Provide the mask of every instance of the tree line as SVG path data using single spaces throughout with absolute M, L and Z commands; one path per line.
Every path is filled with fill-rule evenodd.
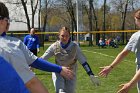
M 134 21 L 133 14 L 135 10 L 139 9 L 140 0 L 137 0 L 93 0 L 3 0 L 7 3 L 14 4 L 23 8 L 24 10 L 23 14 L 26 18 L 26 19 L 28 30 L 33 27 L 34 27 L 34 20 L 38 20 L 38 29 L 41 31 L 58 31 L 59 28 L 64 25 L 69 27 L 73 33 L 73 31 L 77 31 L 77 25 L 76 6 L 76 1 L 81 4 L 82 16 L 82 21 L 84 31 L 95 31 L 118 30 L 128 30 L 126 29 L 133 30 L 138 29 L 134 23 Z M 29 18 L 29 11 L 28 13 L 29 7 L 27 9 L 27 5 L 30 5 L 31 10 L 31 14 L 30 15 L 32 15 L 31 19 Z M 92 45 L 92 34 L 89 36 L 91 37 L 90 40 L 89 45 Z M 37 12 L 38 14 L 38 19 L 35 19 L 34 16 Z M 125 33 L 122 33 L 122 39 L 125 40 Z M 105 38 L 105 34 L 101 37 Z

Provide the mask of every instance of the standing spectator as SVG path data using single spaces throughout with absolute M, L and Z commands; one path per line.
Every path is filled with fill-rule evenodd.
M 99 48 L 101 46 L 103 48 L 106 46 L 105 41 L 101 38 L 100 37 L 99 44 Z
M 82 66 L 83 66 L 87 73 L 88 74 L 95 85 L 99 85 L 99 81 L 97 77 L 96 78 L 92 71 L 88 63 L 87 62 L 87 61 L 80 48 L 76 42 L 71 41 L 70 36 L 70 30 L 66 27 L 62 27 L 59 31 L 59 39 L 61 40 L 57 41 L 50 46 L 43 55 L 42 58 L 48 60 L 48 58 L 53 57 L 51 56 L 55 56 L 55 58 L 56 64 L 68 67 L 70 67 L 74 73 L 74 78 L 72 80 L 68 80 L 62 77 L 60 74 L 56 73 L 52 73 L 52 77 L 56 91 L 56 93 L 62 93 L 59 91 L 63 91 L 63 93 L 75 93 L 76 81 L 77 62 L 77 60 L 79 61 Z
M 32 28 L 31 27 L 30 34 L 25 36 L 24 41 L 24 43 L 33 54 L 37 56 L 37 54 L 40 50 L 39 49 L 39 39 L 37 35 L 35 34 L 35 30 L 36 29 Z
M 59 66 L 55 64 L 53 64 L 44 60 L 40 58 L 39 58 L 32 53 L 22 41 L 17 38 L 8 36 L 6 36 L 6 32 L 8 31 L 10 24 L 9 17 L 9 13 L 8 9 L 5 5 L 4 3 L 0 2 L 0 54 L 5 60 L 11 64 L 18 74 L 23 81 L 24 83 L 31 93 L 48 93 L 48 91 L 45 87 L 41 82 L 29 68 L 29 65 L 33 67 L 44 71 L 55 72 L 60 74 L 66 78 L 69 79 L 71 79 L 73 75 L 71 70 L 68 69 L 68 67 Z M 0 92 L 1 93 L 2 93 L 1 89 Z M 7 80 L 9 80 L 8 78 Z
M 131 51 L 135 53 L 136 55 L 136 65 L 137 63 L 136 68 L 138 71 L 140 67 L 140 31 L 137 32 L 135 32 L 131 37 L 129 41 L 123 50 L 119 53 L 115 59 L 111 64 L 107 66 L 101 67 L 102 69 L 100 73 L 99 74 L 100 76 L 104 76 L 106 77 L 112 70 L 115 66 L 121 62 L 122 62 L 122 61 Z M 135 22 L 138 27 L 140 27 L 140 9 L 136 11 L 134 15 Z M 139 80 L 137 87 L 138 93 L 140 93 L 140 82 Z M 121 92 L 124 93 L 128 93 L 126 92 Z

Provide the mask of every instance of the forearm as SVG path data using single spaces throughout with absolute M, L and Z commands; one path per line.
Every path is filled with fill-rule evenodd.
M 123 50 L 122 52 L 118 54 L 114 61 L 110 64 L 111 68 L 114 68 L 116 66 L 128 55 L 129 51 L 127 50 Z
M 40 48 L 40 46 L 41 45 L 37 44 L 37 48 Z
M 131 86 L 131 87 L 137 83 L 140 79 L 140 70 L 138 70 L 134 76 L 129 82 Z
M 35 77 L 34 77 L 25 84 L 28 89 L 29 89 L 31 93 L 49 93 L 47 89 L 48 88 L 44 88 L 46 87 L 41 83 L 41 81 Z
M 62 67 L 57 65 L 44 60 L 40 58 L 37 58 L 30 66 L 41 70 L 51 72 L 55 72 L 60 73 L 62 69 Z
M 94 75 L 88 63 L 86 62 L 82 64 L 83 67 L 89 76 L 92 75 Z

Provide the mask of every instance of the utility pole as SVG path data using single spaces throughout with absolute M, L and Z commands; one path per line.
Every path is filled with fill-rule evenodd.
M 79 19 L 78 21 L 79 17 L 79 15 L 78 11 L 79 13 L 78 8 L 78 0 L 76 0 L 76 13 L 77 25 L 77 41 L 79 44 L 79 33 L 78 35 L 79 29 Z
M 83 26 L 84 28 L 83 24 L 83 20 L 82 16 L 83 18 L 82 14 L 83 16 L 82 11 L 82 6 L 83 0 L 76 0 L 76 12 L 77 26 L 77 41 L 79 44 L 79 36 L 80 36 L 78 32 L 82 32 L 83 30 Z
M 104 0 L 104 4 L 103 15 L 103 31 L 106 31 L 106 22 L 105 24 L 106 20 L 106 0 Z M 105 40 L 105 32 L 103 35 L 103 40 Z

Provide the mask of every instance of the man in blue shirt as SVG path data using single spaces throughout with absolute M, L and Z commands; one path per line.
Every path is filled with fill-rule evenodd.
M 0 93 L 30 93 L 28 89 L 26 87 L 24 83 L 15 70 L 4 58 L 0 56 L 0 76 L 1 74 L 0 79 Z
M 24 41 L 24 43 L 33 54 L 37 56 L 37 52 L 39 52 L 39 39 L 37 35 L 35 35 L 35 30 L 36 29 L 32 28 L 31 27 L 30 34 L 25 36 Z

